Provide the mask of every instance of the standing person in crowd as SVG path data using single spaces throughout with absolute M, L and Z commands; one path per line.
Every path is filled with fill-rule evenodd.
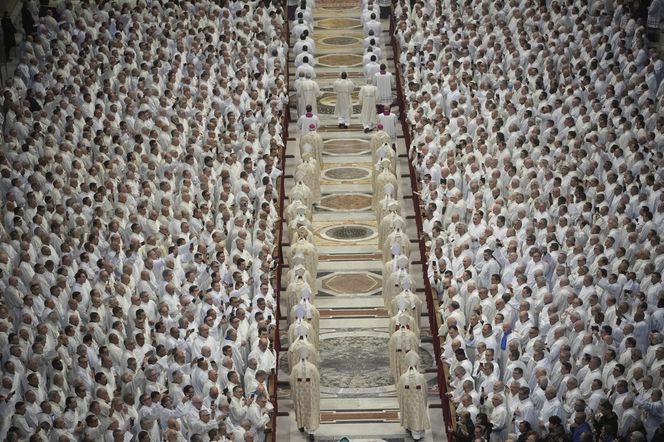
M 333 89 L 336 95 L 335 110 L 335 114 L 338 118 L 339 128 L 347 129 L 349 127 L 353 109 L 352 98 L 352 92 L 354 91 L 355 87 L 354 83 L 348 78 L 348 73 L 343 69 L 338 79 L 333 82 Z
M 374 76 L 373 83 L 377 89 L 377 113 L 382 113 L 385 108 L 389 108 L 393 101 L 392 87 L 394 86 L 392 73 L 386 70 L 386 64 L 382 63 L 379 70 Z
M 660 30 L 661 18 L 663 6 L 662 0 L 652 0 L 648 8 L 647 19 L 648 40 L 653 43 L 659 42 L 660 36 Z
M 38 1 L 24 1 L 25 48 L 16 69 L 1 89 L 0 103 L 5 117 L 0 162 L 1 217 L 0 240 L 0 341 L 4 350 L 0 367 L 0 440 L 120 440 L 129 436 L 137 440 L 252 440 L 264 432 L 275 368 L 274 285 L 280 166 L 284 150 L 283 125 L 288 104 L 288 89 L 284 69 L 288 50 L 284 13 L 275 1 L 270 4 L 205 0 L 114 6 L 107 2 L 65 2 L 57 23 L 48 13 L 40 22 L 37 36 L 28 20 L 36 15 Z
M 9 62 L 12 61 L 11 56 L 11 51 L 16 45 L 16 36 L 17 30 L 10 16 L 8 11 L 4 11 L 1 23 L 3 35 L 4 51 L 4 60 Z
M 368 78 L 367 83 L 360 88 L 359 95 L 359 102 L 361 106 L 360 118 L 365 133 L 371 132 L 374 128 L 376 123 L 376 107 L 377 89 Z
M 377 0 L 379 6 L 380 14 L 380 18 L 383 19 L 389 19 L 391 15 L 392 10 L 392 6 L 393 0 Z
M 538 418 L 531 430 L 546 440 L 567 440 L 572 427 L 575 439 L 612 440 L 620 433 L 634 440 L 652 441 L 662 421 L 662 378 L 656 354 L 664 355 L 661 338 L 664 298 L 660 283 L 664 248 L 659 228 L 664 226 L 664 181 L 659 171 L 664 165 L 664 139 L 662 61 L 650 47 L 648 33 L 658 31 L 660 2 L 652 2 L 647 27 L 633 17 L 625 1 L 551 3 L 543 15 L 537 3 L 477 2 L 460 9 L 453 4 L 400 0 L 395 4 L 395 39 L 399 47 L 400 82 L 408 88 L 403 109 L 411 163 L 419 175 L 417 192 L 429 199 L 422 209 L 427 225 L 428 262 L 443 256 L 450 261 L 449 272 L 430 282 L 441 292 L 441 345 L 451 356 L 453 348 L 465 344 L 472 368 L 465 391 L 473 406 L 483 399 L 489 423 L 502 424 L 492 405 L 494 397 L 507 395 L 502 381 L 508 384 L 508 421 L 518 420 L 517 389 L 527 386 Z M 461 342 L 459 330 L 467 326 Z

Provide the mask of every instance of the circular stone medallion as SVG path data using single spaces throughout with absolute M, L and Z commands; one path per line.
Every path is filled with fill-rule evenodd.
M 371 208 L 372 199 L 370 195 L 362 194 L 335 194 L 333 195 L 329 195 L 322 197 L 320 206 L 336 210 L 363 210 Z
M 349 273 L 335 272 L 322 279 L 321 284 L 324 291 L 337 295 L 348 294 L 369 294 L 382 288 L 382 278 L 372 273 Z
M 370 172 L 365 169 L 353 167 L 339 167 L 325 170 L 323 174 L 326 178 L 342 181 L 357 180 L 367 178 L 370 176 Z
M 355 54 L 326 54 L 318 57 L 318 63 L 323 66 L 331 67 L 348 66 L 346 67 L 358 66 L 362 64 L 362 56 Z
M 333 115 L 335 111 L 336 99 L 336 95 L 332 93 L 324 93 L 318 100 L 318 113 L 326 115 Z M 353 108 L 353 114 L 357 114 L 361 112 L 361 107 L 359 104 L 359 99 L 357 93 L 353 93 L 351 97 Z
M 366 239 L 372 236 L 375 232 L 369 227 L 358 225 L 345 225 L 333 227 L 325 231 L 325 236 L 333 239 L 349 241 L 356 240 Z
M 353 139 L 329 139 L 324 141 L 324 153 L 335 155 L 347 155 L 352 154 L 357 155 L 369 152 L 370 148 L 369 140 Z
M 359 19 L 349 18 L 325 18 L 327 19 L 318 20 L 316 23 L 316 27 L 324 29 L 342 29 L 357 28 L 361 27 L 361 23 Z
M 336 95 L 331 93 L 324 93 L 319 100 L 319 104 L 326 106 L 334 107 L 336 104 Z M 351 101 L 353 105 L 359 105 L 359 94 L 355 92 L 351 94 Z
M 358 44 L 360 40 L 355 37 L 336 36 L 334 37 L 327 37 L 320 40 L 324 45 L 335 46 L 347 46 L 351 45 Z

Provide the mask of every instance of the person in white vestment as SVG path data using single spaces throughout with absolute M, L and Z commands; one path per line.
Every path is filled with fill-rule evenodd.
M 355 88 L 354 83 L 349 79 L 346 71 L 342 71 L 339 78 L 333 82 L 333 89 L 336 95 L 335 110 L 335 114 L 338 118 L 339 128 L 343 128 L 345 129 L 349 127 L 353 108 L 352 99 L 351 95 Z
M 360 119 L 365 133 L 367 133 L 373 130 L 375 126 L 377 118 L 376 117 L 376 110 L 377 88 L 373 84 L 371 80 L 367 79 L 367 83 L 361 87 L 358 96 L 361 107 Z
M 322 94 L 318 83 L 313 78 L 311 72 L 303 70 L 305 79 L 300 83 L 298 93 L 298 101 L 301 100 L 304 107 L 311 106 L 311 112 L 317 115 L 317 103 Z
M 298 118 L 297 125 L 302 137 L 303 136 L 310 132 L 318 129 L 320 125 L 320 121 L 317 115 L 313 111 L 313 106 L 307 104 L 305 113 Z
M 378 124 L 382 125 L 382 129 L 389 135 L 391 143 L 394 149 L 396 145 L 397 135 L 397 126 L 398 120 L 396 114 L 391 113 L 389 108 L 385 108 L 383 112 L 377 115 L 377 120 Z
M 279 202 L 276 194 L 285 140 L 281 139 L 289 101 L 285 70 L 288 50 L 286 18 L 275 3 L 200 1 L 173 2 L 156 7 L 132 0 L 116 10 L 98 2 L 54 6 L 38 23 L 35 33 L 26 40 L 16 71 L 3 83 L 0 98 L 2 116 L 0 172 L 2 235 L 0 252 L 0 342 L 5 352 L 0 370 L 1 439 L 193 440 L 197 438 L 227 440 L 237 433 L 248 440 L 265 422 L 264 412 L 252 422 L 242 418 L 243 406 L 230 399 L 234 388 L 253 375 L 246 361 L 250 352 L 269 373 L 276 362 L 270 348 L 275 337 L 268 300 L 277 269 L 274 263 Z M 316 52 L 308 31 L 312 5 L 304 2 L 301 19 L 292 28 L 309 51 L 297 60 L 300 66 Z M 25 2 L 25 16 L 39 17 L 38 1 Z
M 405 359 L 407 367 L 406 371 L 399 377 L 396 387 L 400 410 L 400 420 L 401 426 L 407 430 L 415 441 L 423 439 L 426 431 L 431 428 L 428 412 L 427 402 L 428 390 L 426 379 L 418 370 L 419 361 L 419 357 L 416 351 L 411 350 L 405 355 Z
M 393 101 L 392 89 L 394 85 L 393 77 L 391 72 L 387 71 L 387 68 L 385 64 L 381 64 L 378 72 L 373 77 L 373 83 L 377 89 L 377 95 L 376 100 L 378 113 L 382 113 L 385 108 L 389 108 Z

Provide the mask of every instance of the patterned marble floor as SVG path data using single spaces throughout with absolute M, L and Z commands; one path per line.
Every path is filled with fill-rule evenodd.
M 357 0 L 318 0 L 314 11 L 315 27 L 313 37 L 317 43 L 316 77 L 323 94 L 319 101 L 319 115 L 324 145 L 321 185 L 322 200 L 313 217 L 314 236 L 319 252 L 319 269 L 316 278 L 318 293 L 315 302 L 320 312 L 321 402 L 321 426 L 315 435 L 318 441 L 337 441 L 344 435 L 355 441 L 378 441 L 399 442 L 412 440 L 399 425 L 398 405 L 390 373 L 387 346 L 388 334 L 388 316 L 382 299 L 382 254 L 378 248 L 376 218 L 371 205 L 371 156 L 369 148 L 370 134 L 364 134 L 359 119 L 360 108 L 358 102 L 349 129 L 339 129 L 333 113 L 335 96 L 332 92 L 332 83 L 338 76 L 340 66 L 346 66 L 351 80 L 359 87 L 364 81 L 361 62 L 363 35 L 359 19 L 360 13 Z M 445 441 L 435 376 L 433 351 L 430 341 L 427 317 L 420 320 L 423 339 L 420 349 L 421 369 L 426 370 L 430 388 L 430 414 L 433 430 L 427 432 L 425 441 Z M 290 407 L 287 358 L 281 356 L 279 379 L 279 416 L 277 422 L 277 441 L 304 440 L 304 436 L 297 429 Z M 289 129 L 290 138 L 287 148 L 286 176 L 291 175 L 299 162 L 298 133 L 293 124 Z M 383 53 L 389 68 L 394 72 L 388 33 L 389 23 L 384 21 Z M 410 198 L 410 179 L 405 175 L 402 179 L 402 197 Z M 413 217 L 412 202 L 407 198 L 401 203 L 407 217 Z M 408 173 L 406 158 L 400 158 L 398 176 Z M 421 268 L 416 268 L 413 274 L 417 287 L 422 287 Z M 405 154 L 405 147 L 401 136 L 398 143 L 398 153 Z M 410 236 L 415 238 L 413 221 L 408 228 Z M 286 192 L 293 181 L 286 179 Z M 283 317 L 281 330 L 288 328 Z M 288 340 L 282 335 L 283 349 Z M 290 114 L 295 117 L 295 106 Z

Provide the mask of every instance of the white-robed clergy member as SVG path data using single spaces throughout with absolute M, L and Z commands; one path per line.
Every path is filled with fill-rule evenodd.
M 302 157 L 302 161 L 296 168 L 294 175 L 295 179 L 299 181 L 303 181 L 310 189 L 313 195 L 313 200 L 316 204 L 320 203 L 321 194 L 320 185 L 320 169 L 317 160 L 314 159 L 311 145 L 307 143 L 302 147 L 305 149 L 309 148 L 304 153 Z
M 391 147 L 390 143 L 385 143 L 375 151 L 375 155 L 371 155 L 375 166 L 377 166 L 383 162 L 383 159 L 389 159 L 388 169 L 396 176 L 396 164 L 397 162 L 396 157 L 396 153 Z M 376 176 L 374 173 L 374 180 Z
M 383 144 L 387 143 L 391 143 L 391 138 L 389 134 L 384 130 L 383 124 L 379 122 L 376 126 L 377 130 L 371 137 L 370 142 L 370 146 L 372 150 L 372 161 L 375 163 L 377 160 L 376 152 Z
M 387 237 L 383 245 L 383 250 L 384 256 L 383 261 L 386 262 L 391 259 L 393 247 L 395 243 L 399 245 L 401 249 L 401 254 L 410 257 L 411 253 L 411 249 L 410 240 L 407 233 L 403 229 L 404 226 L 401 226 L 397 224 L 394 229 Z
M 288 359 L 290 368 L 295 367 L 300 360 L 300 350 L 302 347 L 306 347 L 308 352 L 308 360 L 318 367 L 320 362 L 318 350 L 315 345 L 310 341 L 308 336 L 311 331 L 311 326 L 307 327 L 306 323 L 299 321 L 294 328 L 296 337 L 295 341 L 290 344 L 288 348 Z
M 391 144 L 394 149 L 396 145 L 397 135 L 397 122 L 398 120 L 396 115 L 390 112 L 389 107 L 385 107 L 382 112 L 377 115 L 377 119 L 378 123 L 382 125 L 385 132 L 389 135 Z
M 418 371 L 419 357 L 416 351 L 409 351 L 405 356 L 406 370 L 399 378 L 397 384 L 397 392 L 400 411 L 400 424 L 404 428 L 411 434 L 413 440 L 418 441 L 424 438 L 425 431 L 431 428 L 428 414 L 427 399 L 427 384 L 425 376 Z
M 377 220 L 382 219 L 387 213 L 389 204 L 396 200 L 396 187 L 390 183 L 386 183 L 383 188 L 383 197 L 379 201 L 375 208 Z M 400 206 L 397 213 L 401 213 L 401 208 Z
M 314 80 L 310 72 L 304 72 L 305 76 L 304 80 L 301 81 L 299 85 L 298 96 L 298 102 L 299 104 L 301 99 L 301 105 L 305 107 L 309 104 L 312 108 L 312 112 L 317 113 L 317 100 L 322 94 L 319 87 L 318 83 Z
M 501 393 L 494 393 L 491 400 L 492 408 L 489 419 L 492 425 L 492 430 L 490 438 L 490 442 L 500 442 L 504 441 L 507 435 L 507 427 L 509 422 L 508 417 L 508 413 L 505 402 L 505 396 Z
M 383 244 L 385 240 L 388 236 L 394 229 L 395 223 L 399 223 L 399 225 L 405 225 L 405 220 L 399 213 L 400 206 L 398 201 L 394 200 L 389 203 L 387 208 L 389 212 L 379 221 L 378 243 Z
M 411 328 L 419 337 L 419 324 L 417 323 L 422 314 L 422 300 L 417 295 L 412 287 L 412 282 L 411 278 L 404 278 L 401 282 L 402 291 L 397 294 L 391 301 L 389 311 L 390 315 L 396 315 L 398 311 L 403 308 L 404 302 L 407 307 L 405 311 L 412 317 Z
M 406 354 L 410 351 L 418 352 L 419 340 L 416 334 L 410 329 L 411 317 L 406 314 L 402 314 L 398 319 L 399 329 L 393 333 L 389 339 L 388 343 L 390 367 L 395 383 L 399 380 L 400 376 L 407 370 L 408 366 L 405 359 Z
M 305 319 L 313 327 L 314 333 L 319 331 L 320 314 L 317 308 L 312 303 L 312 291 L 310 287 L 303 287 L 300 294 L 300 299 L 291 309 L 288 316 L 288 321 L 293 322 L 299 318 Z
M 347 73 L 344 69 L 340 75 L 340 76 L 333 84 L 333 89 L 336 94 L 335 114 L 338 118 L 338 122 L 339 128 L 348 128 L 351 118 L 353 107 L 351 95 L 355 87 L 354 83 L 349 79 Z
M 300 361 L 292 368 L 290 376 L 291 397 L 293 401 L 293 406 L 297 425 L 300 432 L 307 432 L 310 441 L 315 439 L 314 433 L 318 429 L 320 422 L 320 378 L 318 369 L 315 364 L 308 360 L 309 354 L 306 347 L 300 348 Z
M 393 268 L 383 275 L 383 290 L 384 304 L 387 309 L 392 300 L 402 289 L 402 281 L 407 278 L 411 278 L 408 269 L 410 264 L 408 256 L 399 254 L 401 253 L 401 246 L 398 244 L 394 244 L 390 250 L 394 257 L 393 262 Z
M 374 128 L 376 123 L 376 110 L 377 88 L 370 79 L 366 79 L 367 83 L 361 87 L 358 96 L 361 107 L 360 118 L 365 133 L 371 132 Z
M 291 245 L 290 251 L 291 251 L 290 259 L 297 254 L 300 253 L 304 256 L 304 262 L 303 266 L 313 275 L 317 275 L 318 263 L 318 254 L 316 246 L 312 242 L 307 239 L 309 233 L 298 229 L 296 236 L 297 240 L 295 244 Z
M 389 107 L 392 103 L 392 97 L 393 77 L 391 72 L 387 71 L 385 63 L 380 65 L 380 70 L 373 76 L 373 83 L 377 88 L 377 112 L 381 113 L 385 107 Z
M 317 131 L 318 123 L 313 123 L 309 125 L 309 131 L 301 134 L 300 139 L 300 148 L 301 156 L 304 151 L 304 144 L 309 144 L 313 147 L 314 156 L 318 162 L 319 167 L 322 167 L 322 154 L 324 146 L 323 140 L 321 135 Z
M 308 133 L 308 132 L 316 130 L 320 125 L 320 121 L 318 117 L 314 112 L 314 106 L 307 104 L 305 108 L 305 113 L 298 118 L 297 125 L 302 137 Z
M 395 175 L 390 170 L 390 159 L 383 159 L 375 169 L 374 167 L 374 174 L 377 174 L 373 187 L 374 192 L 373 197 L 373 204 L 375 209 L 383 197 L 386 184 L 392 184 L 393 188 L 396 189 L 398 185 L 398 181 Z

